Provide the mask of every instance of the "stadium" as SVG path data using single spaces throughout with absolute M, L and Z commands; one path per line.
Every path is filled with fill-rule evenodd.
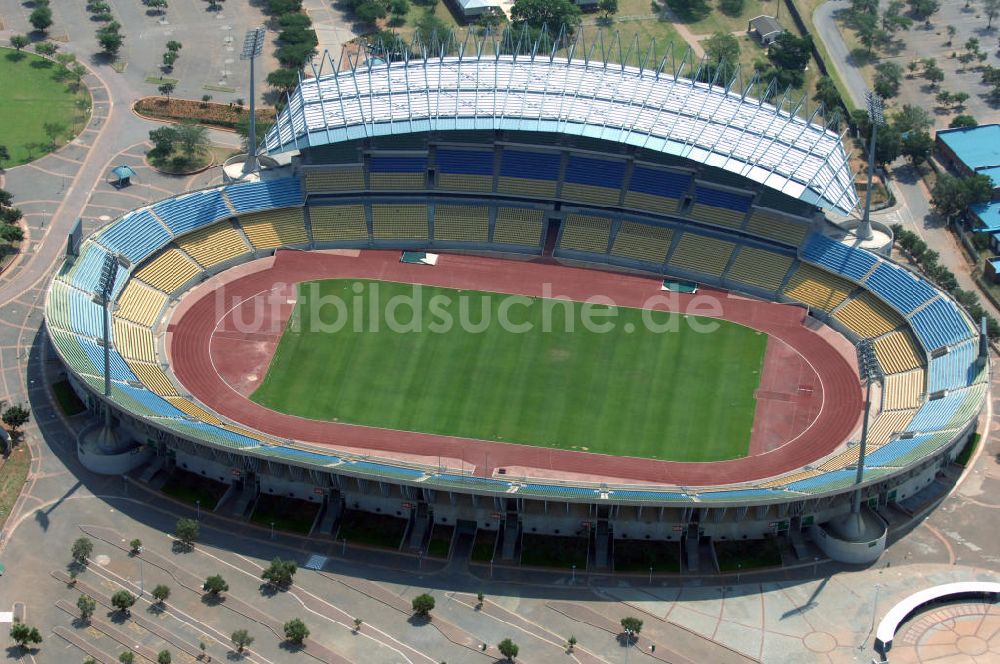
M 516 562 L 535 536 L 586 540 L 588 567 L 605 570 L 627 542 L 673 542 L 695 572 L 699 546 L 714 541 L 787 537 L 797 551 L 806 535 L 838 560 L 869 561 L 885 546 L 885 529 L 852 543 L 827 526 L 848 514 L 857 489 L 870 509 L 904 500 L 926 487 L 972 434 L 987 394 L 988 370 L 976 325 L 946 294 L 878 251 L 868 251 L 826 215 L 849 215 L 859 203 L 841 137 L 759 84 L 705 82 L 695 67 L 627 66 L 555 52 L 508 55 L 478 47 L 465 53 L 387 62 L 376 58 L 303 80 L 266 136 L 264 166 L 258 174 L 134 209 L 82 241 L 52 280 L 46 300 L 46 328 L 75 388 L 92 410 L 114 419 L 116 435 L 78 444 L 81 461 L 98 472 L 182 470 L 224 484 L 227 511 L 246 516 L 260 496 L 280 496 L 316 507 L 312 534 L 331 537 L 349 513 L 399 522 L 398 548 L 422 552 L 436 527 L 495 535 L 491 560 Z M 364 323 L 377 297 L 410 297 L 422 293 L 409 315 L 426 314 L 434 296 L 496 314 L 517 296 L 516 323 L 540 325 L 546 309 L 563 323 L 595 307 L 616 324 L 612 331 L 512 335 L 491 326 L 480 332 L 374 334 Z M 309 303 L 324 296 L 348 303 L 344 328 L 330 334 L 310 315 Z M 858 372 L 859 349 L 869 364 L 871 403 L 861 484 L 856 486 L 866 386 Z M 639 328 L 649 321 L 671 329 L 666 335 Z

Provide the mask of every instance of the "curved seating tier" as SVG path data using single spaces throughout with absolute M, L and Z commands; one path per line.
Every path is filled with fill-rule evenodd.
M 880 261 L 875 255 L 863 250 L 848 246 L 836 240 L 818 233 L 810 236 L 806 243 L 801 250 L 802 257 L 814 263 L 835 273 L 840 274 L 858 282 L 862 281 L 866 276 Z
M 923 391 L 925 372 L 921 369 L 915 369 L 907 372 L 886 375 L 884 382 L 883 408 L 888 410 L 916 408 L 920 403 Z
M 800 245 L 809 232 L 809 225 L 800 220 L 794 220 L 779 212 L 758 208 L 754 208 L 746 224 L 746 230 L 755 235 L 792 246 Z
M 435 161 L 437 172 L 437 188 L 443 190 L 482 192 L 491 192 L 493 188 L 494 163 L 495 155 L 494 151 L 451 149 L 438 148 L 435 157 Z
M 524 208 L 498 207 L 496 220 L 492 240 L 495 244 L 541 247 L 544 216 L 543 210 Z
M 364 174 L 361 165 L 354 165 L 340 168 L 330 167 L 323 169 L 309 170 L 304 173 L 305 187 L 307 193 L 315 193 L 353 191 L 361 191 L 365 189 Z
M 310 224 L 314 242 L 322 243 L 367 241 L 369 236 L 363 205 L 334 205 L 326 206 L 314 205 L 309 207 Z
M 842 323 L 857 336 L 861 338 L 867 338 L 879 336 L 890 332 L 903 324 L 900 316 L 882 301 L 867 291 L 863 291 L 834 310 L 833 317 Z
M 978 382 L 977 377 L 984 368 L 984 363 L 978 361 L 979 344 L 978 339 L 971 339 L 950 349 L 947 354 L 931 358 L 928 369 L 928 392 L 932 393 L 942 390 L 964 387 Z
M 309 242 L 305 227 L 302 208 L 290 208 L 281 210 L 254 213 L 240 216 L 239 223 L 247 237 L 255 249 L 271 249 L 283 246 L 304 245 Z
M 828 312 L 841 304 L 848 296 L 854 288 L 849 282 L 818 268 L 801 262 L 793 273 L 784 289 L 785 296 L 800 303 Z
M 139 279 L 151 286 L 166 293 L 171 293 L 201 272 L 201 268 L 177 248 L 170 247 L 161 253 L 154 259 L 136 271 L 135 276 Z
M 887 373 L 893 373 L 906 371 L 924 366 L 925 362 L 917 343 L 909 331 L 898 330 L 875 339 L 873 343 L 876 356 L 883 371 Z
M 301 206 L 304 200 L 300 180 L 296 178 L 281 178 L 260 180 L 256 182 L 231 184 L 225 188 L 225 196 L 236 212 L 241 213 Z
M 155 214 L 170 230 L 175 236 L 182 234 L 231 215 L 232 211 L 223 196 L 221 189 L 212 189 L 190 193 L 177 198 L 169 198 L 159 202 L 153 206 L 152 210 Z
M 484 244 L 488 241 L 489 229 L 489 208 L 485 206 L 437 204 L 434 210 L 434 241 L 468 242 Z
M 147 208 L 127 213 L 119 222 L 110 224 L 96 235 L 96 241 L 113 252 L 123 255 L 133 264 L 140 262 L 155 252 L 171 239 L 171 234 L 152 214 Z
M 671 267 L 691 272 L 695 272 L 713 276 L 720 277 L 725 269 L 736 245 L 732 242 L 702 235 L 686 232 L 680 238 L 668 262 Z
M 726 281 L 755 287 L 770 292 L 775 292 L 779 289 L 794 261 L 791 257 L 767 250 L 749 246 L 742 246 L 726 274 Z
M 428 215 L 427 206 L 422 204 L 372 204 L 372 218 L 373 238 L 377 240 L 400 240 L 427 241 L 429 236 Z
M 607 252 L 611 232 L 612 220 L 606 217 L 576 214 L 568 214 L 563 225 L 559 241 L 559 248 L 590 253 L 602 254 Z
M 127 285 L 118 299 L 115 315 L 143 326 L 148 327 L 155 322 L 167 298 L 164 293 L 143 284 L 139 281 L 133 280 Z
M 369 183 L 372 190 L 421 190 L 426 188 L 427 174 L 427 155 L 413 156 L 387 156 L 371 156 L 369 163 Z
M 204 268 L 209 268 L 247 253 L 251 250 L 240 235 L 229 221 L 225 220 L 196 230 L 176 240 L 177 246 L 190 256 Z
M 673 237 L 673 229 L 626 220 L 621 225 L 614 239 L 611 254 L 615 256 L 658 265 L 664 262 Z

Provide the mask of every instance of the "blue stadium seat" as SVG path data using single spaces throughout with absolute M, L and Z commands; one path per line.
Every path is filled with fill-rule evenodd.
M 140 262 L 152 254 L 169 241 L 171 236 L 147 209 L 125 214 L 120 221 L 114 223 L 105 231 L 100 232 L 96 237 L 96 241 L 114 252 L 124 255 L 131 263 L 135 264 Z
M 695 202 L 714 207 L 727 209 L 739 212 L 745 212 L 749 209 L 752 202 L 752 197 L 702 186 L 696 185 L 695 190 Z
M 978 366 L 976 362 L 978 356 L 979 342 L 977 338 L 973 338 L 954 347 L 945 355 L 931 359 L 928 370 L 928 392 L 932 393 L 942 390 L 969 386 L 978 374 Z
M 115 401 L 132 403 L 121 403 L 124 407 L 137 410 L 153 417 L 174 418 L 183 418 L 187 416 L 160 396 L 147 389 L 116 382 L 112 387 L 112 397 Z
M 897 439 L 886 444 L 867 455 L 865 463 L 866 467 L 887 466 L 892 466 L 896 464 L 898 459 L 904 455 L 908 454 L 916 448 L 934 437 L 934 434 L 923 434 L 907 439 Z
M 128 366 L 116 349 L 112 348 L 109 352 L 111 380 L 126 382 L 140 382 Z M 103 376 L 104 372 L 104 348 L 89 338 L 77 336 L 77 340 L 96 369 L 97 373 Z
M 598 498 L 601 492 L 594 488 L 566 486 L 560 485 L 534 484 L 527 484 L 518 489 L 518 494 L 542 495 L 565 496 Z
M 963 390 L 953 392 L 942 398 L 929 401 L 923 405 L 907 426 L 906 431 L 919 432 L 926 432 L 939 430 L 950 426 L 969 395 L 968 391 Z
M 318 462 L 324 465 L 331 465 L 340 463 L 342 460 L 340 457 L 311 452 L 290 447 L 262 445 L 260 449 L 262 454 L 271 454 L 286 458 L 299 458 L 310 461 Z
M 860 282 L 864 277 L 879 260 L 869 252 L 854 248 L 820 234 L 812 234 L 802 249 L 802 257 L 809 261 L 824 267 L 834 272 L 848 277 Z
M 105 258 L 109 252 L 102 246 L 93 242 L 85 242 L 82 248 L 82 252 L 68 275 L 68 281 L 77 288 L 88 293 L 93 293 L 97 291 L 99 281 Z M 129 276 L 128 271 L 120 268 L 117 272 L 112 292 L 112 299 L 116 298 L 127 281 Z
M 101 306 L 92 300 L 91 295 L 73 288 L 67 288 L 67 296 L 69 308 L 71 331 L 87 337 L 98 338 L 103 336 L 103 311 Z
M 784 488 L 791 491 L 801 491 L 806 492 L 819 489 L 831 484 L 837 484 L 851 481 L 856 475 L 856 470 L 845 469 L 843 470 L 833 471 L 794 482 L 785 486 Z
M 301 206 L 304 200 L 299 179 L 295 178 L 283 178 L 275 180 L 266 180 L 250 183 L 230 185 L 226 189 L 226 194 L 235 209 L 241 213 L 277 208 Z
M 625 162 L 590 158 L 572 155 L 567 165 L 565 175 L 565 182 L 616 189 L 620 189 L 624 176 L 626 166 Z
M 746 489 L 740 489 L 721 491 L 706 492 L 697 494 L 699 499 L 703 502 L 717 500 L 735 500 L 745 498 L 772 494 L 773 490 L 766 488 L 748 488 Z
M 439 148 L 436 153 L 436 165 L 438 172 L 450 174 L 461 174 L 489 176 L 493 176 L 493 164 L 494 156 L 493 152 L 467 150 L 448 150 Z
M 865 283 L 866 287 L 881 298 L 889 303 L 902 313 L 908 314 L 930 299 L 936 294 L 933 288 L 924 281 L 910 274 L 907 270 L 894 266 L 887 262 L 881 262 Z
M 666 171 L 635 166 L 627 190 L 651 195 L 679 199 L 689 190 L 693 175 L 676 173 Z
M 370 172 L 387 173 L 419 173 L 427 170 L 427 160 L 426 156 L 371 156 L 369 167 Z
M 176 419 L 167 421 L 166 425 L 179 432 L 229 447 L 242 448 L 259 447 L 260 443 L 256 439 L 213 425 L 198 421 L 192 421 L 184 419 Z
M 226 204 L 224 200 L 220 189 L 196 192 L 180 198 L 167 199 L 156 204 L 153 209 L 157 216 L 165 222 L 172 232 L 176 235 L 185 233 L 218 220 L 232 216 L 232 212 Z
M 972 334 L 964 318 L 951 301 L 942 298 L 933 301 L 910 317 L 910 323 L 919 340 L 926 350 L 933 351 L 943 346 L 950 345 L 970 337 Z
M 653 501 L 655 502 L 669 500 L 690 500 L 685 494 L 676 492 L 647 491 L 639 490 L 631 490 L 615 489 L 610 492 L 612 499 L 640 501 Z
M 343 467 L 349 469 L 379 475 L 389 475 L 399 477 L 407 477 L 414 478 L 421 477 L 425 474 L 423 471 L 392 465 L 361 461 L 346 463 Z
M 561 156 L 557 154 L 551 153 L 540 153 L 511 150 L 505 150 L 502 155 L 500 173 L 501 177 L 523 178 L 547 180 L 557 180 L 559 176 Z

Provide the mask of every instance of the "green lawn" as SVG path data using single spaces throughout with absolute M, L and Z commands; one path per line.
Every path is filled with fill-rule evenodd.
M 509 296 L 387 282 L 332 280 L 300 284 L 298 302 L 266 376 L 251 399 L 269 408 L 304 417 L 395 429 L 614 454 L 686 461 L 710 461 L 744 456 L 747 452 L 767 335 L 723 320 L 713 332 L 700 332 L 678 315 L 624 308 L 604 310 L 614 329 L 605 333 L 584 329 L 584 311 L 595 306 L 521 297 L 510 307 Z M 393 331 L 385 324 L 393 298 L 411 298 L 416 288 L 421 290 L 420 305 L 396 307 L 394 320 L 422 331 Z M 497 324 L 505 311 L 511 325 L 531 325 L 531 331 L 515 332 Z M 485 311 L 490 320 L 477 331 L 465 330 L 460 319 L 481 323 Z M 657 325 L 676 324 L 676 331 L 654 332 L 643 323 L 646 319 Z M 325 303 L 332 297 L 345 303 L 338 331 L 336 307 Z M 445 313 L 456 323 L 442 331 Z M 380 323 L 376 332 L 368 324 L 373 317 Z
M 84 85 L 79 91 L 72 91 L 67 82 L 58 80 L 59 65 L 33 54 L 0 48 L 0 77 L 3 93 L 0 97 L 0 145 L 6 145 L 12 158 L 2 166 L 10 167 L 32 160 L 51 150 L 51 142 L 43 128 L 46 123 L 58 123 L 66 128 L 65 135 L 57 139 L 57 144 L 63 143 L 81 130 L 86 117 L 83 108 L 89 105 L 89 96 Z

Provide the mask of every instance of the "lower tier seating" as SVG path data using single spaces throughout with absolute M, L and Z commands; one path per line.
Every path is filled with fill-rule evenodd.
M 537 197 L 551 199 L 555 197 L 556 191 L 556 181 L 516 177 L 507 177 L 501 176 L 498 180 L 498 192 L 521 196 Z
M 741 227 L 745 218 L 745 213 L 730 209 L 714 207 L 696 202 L 691 208 L 688 214 L 692 219 L 711 224 L 736 229 Z
M 681 237 L 671 256 L 669 263 L 671 267 L 697 272 L 720 277 L 724 270 L 735 247 L 735 243 L 692 233 L 684 233 Z
M 561 230 L 559 248 L 591 253 L 603 254 L 607 252 L 612 220 L 606 217 L 572 214 L 568 214 Z
M 781 285 L 794 260 L 790 257 L 754 247 L 744 246 L 739 251 L 726 276 L 729 281 L 753 286 L 775 293 Z
M 620 188 L 612 188 L 565 182 L 562 187 L 561 198 L 571 203 L 587 203 L 602 206 L 618 206 L 621 192 Z
M 114 345 L 122 356 L 127 360 L 136 360 L 155 364 L 156 359 L 155 344 L 151 330 L 147 327 L 133 324 L 115 315 L 113 322 L 113 333 Z
M 833 317 L 842 323 L 858 336 L 864 338 L 873 337 L 888 333 L 901 325 L 903 320 L 893 309 L 873 295 L 867 292 L 863 292 L 834 311 Z
M 489 234 L 489 210 L 488 206 L 454 205 L 437 204 L 434 210 L 434 240 L 446 241 L 487 243 Z
M 679 200 L 672 198 L 633 191 L 627 191 L 624 200 L 624 206 L 632 209 L 648 211 L 658 214 L 667 215 L 672 215 L 676 213 L 679 208 Z
M 177 396 L 166 396 L 166 401 L 179 410 L 187 415 L 200 421 L 215 425 L 219 425 L 223 422 L 208 411 L 197 404 L 185 398 Z
M 541 246 L 544 212 L 537 209 L 498 207 L 492 242 L 502 244 L 537 247 Z
M 883 408 L 888 410 L 917 408 L 924 390 L 924 380 L 925 372 L 921 368 L 902 373 L 890 374 L 885 377 L 883 390 Z
M 347 241 L 368 241 L 368 232 L 363 205 L 335 205 L 333 206 L 310 206 L 309 211 L 313 240 L 316 243 Z
M 177 245 L 205 268 L 209 268 L 248 252 L 249 249 L 243 239 L 228 220 L 225 220 L 200 229 L 176 240 Z
M 424 190 L 427 186 L 427 176 L 425 172 L 421 171 L 416 173 L 396 172 L 373 172 L 369 173 L 369 177 L 370 189 L 375 190 L 391 191 L 400 190 Z
M 136 280 L 130 280 L 119 297 L 117 303 L 116 316 L 136 323 L 149 328 L 155 321 L 167 298 L 165 294 Z
M 377 240 L 428 240 L 428 228 L 427 209 L 426 205 L 412 204 L 372 204 L 373 237 Z
M 308 237 L 305 229 L 303 212 L 302 208 L 288 208 L 261 213 L 242 215 L 238 221 L 255 249 L 270 249 L 290 245 L 300 245 L 308 243 Z
M 784 289 L 784 294 L 791 299 L 814 308 L 828 312 L 843 302 L 854 288 L 853 284 L 847 281 L 818 268 L 806 264 L 800 263 Z
M 173 385 L 165 373 L 158 365 L 154 364 L 136 361 L 128 361 L 128 365 L 133 372 L 148 389 L 157 394 L 163 396 L 176 396 L 177 392 Z
M 622 222 L 613 244 L 611 254 L 615 256 L 656 264 L 663 264 L 673 236 L 673 229 L 626 220 Z
M 781 242 L 793 246 L 800 245 L 809 231 L 809 225 L 807 221 L 794 221 L 772 212 L 760 209 L 754 209 L 746 225 L 746 231 L 756 235 Z
M 186 256 L 176 248 L 171 247 L 162 253 L 136 272 L 135 276 L 142 281 L 155 288 L 169 294 L 187 282 L 202 270 Z
M 493 188 L 493 175 L 452 174 L 439 172 L 437 175 L 437 189 L 445 191 L 491 192 Z
M 876 339 L 873 344 L 876 356 L 882 369 L 886 373 L 897 373 L 924 366 L 923 354 L 909 331 L 898 330 Z
M 310 193 L 325 192 L 356 191 L 364 190 L 364 176 L 360 165 L 351 167 L 326 170 L 306 170 L 305 175 L 306 191 Z
M 916 413 L 916 409 L 906 409 L 904 410 L 887 410 L 880 413 L 874 421 L 869 423 L 869 430 L 868 445 L 875 447 L 882 445 L 889 441 L 893 435 L 906 429 L 908 424 Z

